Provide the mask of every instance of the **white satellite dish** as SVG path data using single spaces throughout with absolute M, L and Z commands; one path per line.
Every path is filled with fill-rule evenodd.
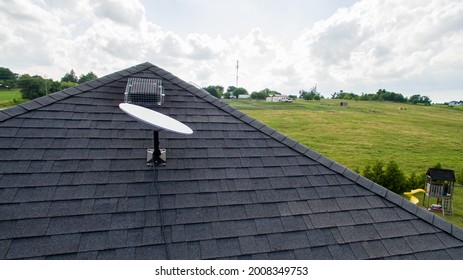
M 127 114 L 140 122 L 149 126 L 153 131 L 153 135 L 154 149 L 147 148 L 147 164 L 150 165 L 154 162 L 157 165 L 166 165 L 166 150 L 159 147 L 159 131 L 168 131 L 185 135 L 192 134 L 193 130 L 186 125 L 164 114 L 137 105 L 126 103 L 119 104 L 119 108 Z
M 147 108 L 132 104 L 126 103 L 119 104 L 119 108 L 126 113 L 139 121 L 147 125 L 155 131 L 168 131 L 181 134 L 192 134 L 193 130 L 189 127 L 181 122 L 161 113 L 151 110 Z

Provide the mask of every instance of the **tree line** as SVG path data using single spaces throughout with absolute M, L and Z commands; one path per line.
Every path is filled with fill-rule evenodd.
M 424 188 L 426 179 L 426 172 L 419 174 L 413 173 L 407 177 L 398 164 L 393 159 L 386 164 L 381 161 L 376 161 L 366 166 L 363 171 L 363 176 L 380 185 L 398 194 L 403 194 L 404 192 L 419 188 Z M 462 184 L 463 182 L 463 169 L 460 173 L 456 172 L 456 182 Z M 441 169 L 442 165 L 439 163 L 432 167 Z M 361 174 L 360 170 L 356 169 L 355 172 Z
M 422 96 L 418 94 L 413 95 L 410 97 L 405 97 L 401 94 L 390 91 L 384 89 L 380 89 L 375 93 L 363 93 L 360 95 L 354 93 L 348 92 L 344 92 L 342 89 L 338 92 L 334 92 L 331 97 L 333 99 L 343 99 L 361 101 L 385 101 L 401 103 L 423 104 L 427 106 L 431 105 L 432 100 L 426 96 Z
M 229 86 L 225 92 L 224 87 L 219 85 L 211 85 L 203 88 L 203 89 L 212 95 L 218 98 L 229 99 L 237 98 L 241 95 L 248 95 L 252 99 L 261 100 L 265 100 L 267 97 L 277 95 L 283 95 L 280 92 L 266 88 L 259 91 L 253 91 L 250 95 L 247 89 L 241 87 Z M 290 95 L 289 97 L 296 99 L 299 96 Z M 304 92 L 307 93 L 309 92 Z
M 341 90 L 332 94 L 331 99 L 341 99 L 361 101 L 385 101 L 401 103 L 406 103 L 430 105 L 432 101 L 429 97 L 416 94 L 410 97 L 406 97 L 399 93 L 397 93 L 383 89 L 379 89 L 376 93 L 362 93 L 361 95 Z M 227 99 L 236 98 L 240 95 L 245 95 L 249 94 L 247 90 L 241 87 L 239 88 L 233 86 L 229 86 L 225 92 L 224 87 L 219 85 L 211 85 L 203 88 L 205 90 L 215 97 Z M 317 87 L 315 86 L 308 90 L 300 90 L 298 95 L 290 95 L 288 96 L 294 99 L 300 98 L 306 100 L 320 100 L 326 98 L 317 91 Z M 250 99 L 264 100 L 268 97 L 274 95 L 282 95 L 280 92 L 266 88 L 259 91 L 255 91 L 250 94 Z
M 96 79 L 98 77 L 92 72 L 88 72 L 87 74 L 83 74 L 78 77 L 73 69 L 69 72 L 64 74 L 64 76 L 58 81 L 37 75 L 24 74 L 20 75 L 11 71 L 10 69 L 4 67 L 0 67 L 0 87 L 8 89 L 15 88 L 19 88 L 23 98 L 26 99 L 33 99 L 74 86 Z

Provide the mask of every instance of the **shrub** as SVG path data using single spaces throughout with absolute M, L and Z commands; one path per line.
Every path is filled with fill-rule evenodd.
M 390 161 L 386 167 L 381 161 L 376 161 L 372 167 L 369 164 L 365 167 L 363 175 L 367 178 L 378 184 L 383 186 L 392 191 L 399 194 L 409 189 L 409 183 L 406 177 L 403 172 L 395 161 Z

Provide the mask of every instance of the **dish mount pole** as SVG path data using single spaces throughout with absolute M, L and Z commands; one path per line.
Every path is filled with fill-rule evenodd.
M 147 165 L 149 166 L 154 164 L 157 165 L 166 165 L 166 150 L 164 149 L 160 149 L 159 132 L 160 131 L 153 130 L 153 140 L 154 148 L 152 149 L 149 148 L 147 151 Z

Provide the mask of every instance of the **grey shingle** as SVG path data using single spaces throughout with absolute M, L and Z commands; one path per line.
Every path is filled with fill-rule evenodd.
M 249 236 L 239 237 L 240 248 L 243 255 L 252 254 L 262 253 L 271 251 L 270 250 L 269 243 L 266 235 L 252 235 L 254 236 Z
M 71 217 L 55 217 L 50 219 L 48 228 L 46 233 L 50 235 L 68 233 L 73 233 L 80 232 L 81 230 L 81 226 L 84 219 L 84 216 L 73 216 Z
M 349 212 L 351 216 L 357 224 L 364 224 L 371 223 L 374 221 L 370 214 L 369 214 L 368 210 L 356 210 L 354 211 L 349 211 Z
M 247 217 L 245 206 L 241 205 L 234 205 L 230 206 L 222 206 L 218 207 L 218 213 L 220 220 L 230 220 L 243 219 Z
M 278 208 L 273 204 L 245 204 L 244 207 L 245 213 L 248 218 L 249 218 L 270 217 L 279 215 Z
M 312 247 L 325 246 L 329 245 L 336 244 L 336 241 L 330 229 L 314 229 L 312 230 L 306 231 L 307 237 Z
M 431 251 L 415 253 L 416 259 L 421 260 L 435 260 L 450 259 L 450 257 L 448 253 L 444 250 L 437 250 L 431 252 Z
M 97 254 L 96 260 L 97 259 L 108 260 L 133 260 L 135 257 L 135 248 L 119 248 L 121 249 L 117 249 L 105 250 L 96 252 Z M 85 259 L 84 257 L 78 255 L 76 258 L 80 260 Z M 94 258 L 92 257 L 88 259 L 96 259 Z
M 312 200 L 312 199 L 307 201 L 313 213 L 332 212 L 341 210 L 336 199 L 318 199 Z
M 270 252 L 267 254 L 269 260 L 294 260 L 295 258 L 295 254 L 292 249 L 287 251 Z
M 424 234 L 420 235 L 410 236 L 404 237 L 404 238 L 409 246 L 413 251 L 414 252 L 419 252 L 429 250 L 434 250 L 443 249 L 446 247 L 445 246 L 435 234 Z
M 45 255 L 44 249 L 49 243 L 49 237 L 31 237 L 33 238 L 15 239 L 13 240 L 5 257 L 8 259 L 31 257 L 41 256 Z
M 338 260 L 349 260 L 356 259 L 355 255 L 354 254 L 351 249 L 351 248 L 348 244 L 344 244 L 342 245 L 332 245 L 328 246 L 328 249 L 333 259 Z
M 392 208 L 375 208 L 373 209 L 369 209 L 368 211 L 374 220 L 377 222 L 393 221 L 400 220 L 400 218 L 397 214 L 397 212 Z
M 142 244 L 145 245 L 163 244 L 165 243 L 165 239 L 164 239 L 161 227 L 147 227 L 143 228 L 143 237 Z
M 356 242 L 354 243 L 349 243 L 349 245 L 356 259 L 362 259 L 360 260 L 368 259 L 369 257 L 369 256 L 362 245 L 361 242 Z
M 359 225 L 355 226 L 350 226 L 340 227 L 339 230 L 341 234 L 343 239 L 347 242 L 365 241 L 370 240 L 380 239 L 380 237 L 373 225 Z
M 449 255 L 450 255 L 452 259 L 459 260 L 463 260 L 463 252 L 462 247 L 454 247 L 456 248 L 451 248 L 446 250 Z
M 368 202 L 365 197 L 337 197 L 336 200 L 339 206 L 342 210 L 350 210 L 365 209 L 370 208 L 370 204 Z
M 400 238 L 384 239 L 383 238 L 382 242 L 387 251 L 392 255 L 403 255 L 413 253 L 413 252 L 404 239 L 399 237 Z
M 165 259 L 167 258 L 166 247 L 165 245 L 153 245 L 149 246 L 144 246 L 135 248 L 135 259 L 140 260 L 160 260 Z
M 283 216 L 285 217 L 281 217 L 281 219 L 283 226 L 284 230 L 288 232 L 289 231 L 296 231 L 305 230 L 308 228 L 307 227 L 302 217 L 303 216 Z
M 237 238 L 227 238 L 223 239 L 217 239 L 217 243 L 218 255 L 220 257 L 225 257 L 236 256 L 241 255 L 239 239 Z
M 220 254 L 219 249 L 217 246 L 217 240 L 214 239 L 210 240 L 200 241 L 201 258 L 203 259 L 207 259 L 220 257 Z
M 94 201 L 85 199 L 83 200 L 73 200 L 57 201 L 53 201 L 50 205 L 48 213 L 48 216 L 58 216 L 79 215 L 88 214 L 92 213 L 93 209 L 93 205 Z
M 259 234 L 275 233 L 284 231 L 283 226 L 283 224 L 280 218 L 274 217 L 276 218 L 270 218 L 256 219 L 255 222 L 258 235 Z
M 378 223 L 374 224 L 375 227 L 379 234 L 382 238 L 388 238 L 404 236 L 410 235 L 414 235 L 418 234 L 418 233 L 412 223 L 408 221 L 399 221 L 397 222 L 392 222 Z
M 108 237 L 108 231 L 103 231 L 105 232 L 94 232 L 86 233 L 82 234 L 81 239 L 81 241 L 79 247 L 79 251 L 87 251 L 98 250 L 102 250 L 106 249 L 106 244 Z
M 14 237 L 16 238 L 21 237 L 27 237 L 40 236 L 45 235 L 49 223 L 49 219 L 45 218 L 40 218 L 38 219 L 27 219 L 12 221 L 8 221 L 0 222 L 0 233 L 1 239 L 6 239 Z
M 203 223 L 201 224 L 193 224 L 185 225 L 185 241 L 195 241 L 212 239 L 213 235 L 213 233 L 211 224 Z
M 310 246 L 309 241 L 304 231 L 297 232 L 292 232 L 282 233 L 268 234 L 267 237 L 269 241 L 270 249 L 271 251 L 275 251 L 290 250 L 308 247 Z
M 125 213 L 113 213 L 111 216 L 111 229 L 121 229 L 136 228 L 141 227 L 144 225 L 145 217 L 145 213 L 143 212 L 127 212 Z
M 311 255 L 312 259 L 317 260 L 332 260 L 333 258 L 328 248 L 329 247 L 313 247 L 315 248 L 311 248 Z
M 366 252 L 370 258 L 380 258 L 384 257 L 389 256 L 389 253 L 384 246 L 381 241 L 382 240 L 376 240 L 374 241 L 368 241 L 362 242 L 362 245 Z

